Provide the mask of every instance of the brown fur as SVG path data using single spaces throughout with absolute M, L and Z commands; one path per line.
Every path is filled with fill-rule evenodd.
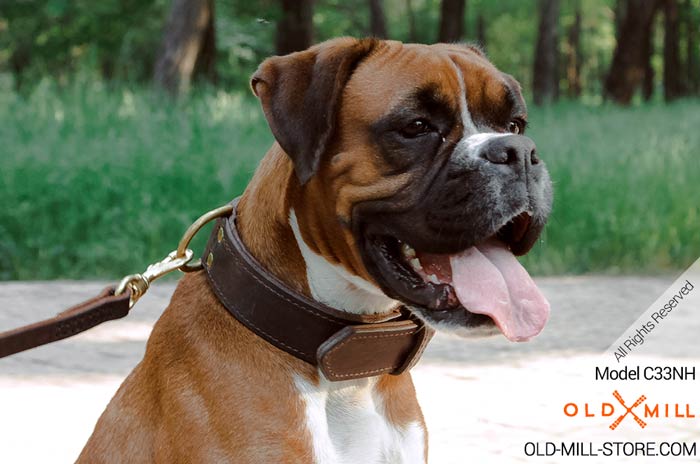
M 301 463 L 311 462 L 310 437 L 304 427 L 303 404 L 299 401 L 292 378 L 292 374 L 302 374 L 314 383 L 318 381 L 317 373 L 311 366 L 273 347 L 252 333 L 228 314 L 211 291 L 202 272 L 182 278 L 169 306 L 157 323 L 149 340 L 144 359 L 128 377 L 106 409 L 78 461 L 82 463 L 151 462 L 258 462 Z M 239 209 L 241 234 L 252 253 L 267 267 L 294 288 L 308 294 L 303 261 L 287 222 L 289 203 L 287 191 L 295 182 L 290 162 L 281 150 L 274 146 L 263 162 L 241 201 Z M 385 394 L 389 414 L 400 426 L 412 420 L 423 422 L 409 373 L 378 384 L 377 390 Z M 397 395 L 406 396 L 399 402 Z
M 332 156 L 322 160 L 318 174 L 301 190 L 294 207 L 300 224 L 302 235 L 311 248 L 331 262 L 343 265 L 347 270 L 369 281 L 373 280 L 364 267 L 351 232 L 347 226 L 353 205 L 368 199 L 377 199 L 390 197 L 410 184 L 412 178 L 409 172 L 390 174 L 368 135 L 371 124 L 387 114 L 414 90 L 428 83 L 436 83 L 441 92 L 450 102 L 455 112 L 459 112 L 460 85 L 454 70 L 455 65 L 461 68 L 469 101 L 469 109 L 473 117 L 487 121 L 499 117 L 491 113 L 494 109 L 506 107 L 503 103 L 506 97 L 504 82 L 512 78 L 498 71 L 476 48 L 456 45 L 437 44 L 431 46 L 402 44 L 398 42 L 386 41 L 376 44 L 370 57 L 354 73 L 343 92 L 343 103 L 339 112 L 337 137 Z M 463 128 L 458 124 L 448 136 L 451 141 L 458 141 Z
M 312 463 L 311 439 L 304 422 L 304 406 L 296 393 L 292 375 L 302 375 L 312 382 L 318 382 L 318 373 L 309 365 L 271 346 L 232 318 L 212 292 L 202 272 L 184 276 L 148 342 L 145 357 L 124 382 L 98 422 L 78 461 L 82 463 L 159 462 Z M 435 81 L 456 106 L 460 88 L 452 68 L 456 62 L 466 76 L 491 72 L 497 81 L 501 76 L 480 54 L 463 47 L 449 46 L 420 47 L 391 42 L 371 43 L 373 49 L 344 88 L 332 144 L 333 155 L 320 160 L 317 173 L 303 186 L 295 175 L 293 162 L 276 143 L 264 158 L 239 204 L 240 233 L 249 250 L 267 269 L 299 292 L 309 295 L 305 265 L 288 222 L 291 207 L 295 209 L 303 238 L 315 252 L 368 280 L 372 280 L 363 265 L 351 232 L 347 226 L 353 205 L 366 199 L 389 197 L 412 181 L 409 173 L 389 175 L 367 135 L 367 127 L 398 103 L 408 92 L 427 81 Z M 398 376 L 382 376 L 375 389 L 383 398 L 389 420 L 400 427 L 414 421 L 424 424 L 409 372 Z M 470 106 L 488 118 L 488 108 L 498 106 L 503 96 L 502 86 L 480 88 L 484 76 L 466 79 Z

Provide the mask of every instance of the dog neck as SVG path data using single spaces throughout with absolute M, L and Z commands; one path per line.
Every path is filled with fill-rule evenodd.
M 275 144 L 262 161 L 253 179 L 243 195 L 238 208 L 238 226 L 242 239 L 253 256 L 269 271 L 293 289 L 335 309 L 358 314 L 367 314 L 388 312 L 397 306 L 398 302 L 385 296 L 378 287 L 337 264 L 332 263 L 312 250 L 302 235 L 293 206 L 302 193 L 291 164 L 284 152 Z
M 237 227 L 242 240 L 249 251 L 263 267 L 280 279 L 292 289 L 310 297 L 308 284 L 306 279 L 304 261 L 288 223 L 288 213 L 291 202 L 289 195 L 295 190 L 293 168 L 283 151 L 275 144 L 261 162 L 237 206 Z
M 377 287 L 358 276 L 352 274 L 340 265 L 331 263 L 322 256 L 313 252 L 303 239 L 294 210 L 292 209 L 289 216 L 289 223 L 293 231 L 297 244 L 306 263 L 306 273 L 311 295 L 316 300 L 336 309 L 361 314 L 385 313 L 392 310 L 398 303 L 384 295 Z

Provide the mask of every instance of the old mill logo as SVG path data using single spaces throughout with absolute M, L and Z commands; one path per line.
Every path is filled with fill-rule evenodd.
M 690 404 L 670 403 L 660 403 L 648 404 L 646 395 L 641 395 L 632 403 L 628 405 L 616 389 L 612 394 L 618 404 L 610 402 L 601 402 L 599 406 L 589 403 L 584 403 L 582 408 L 576 403 L 572 402 L 565 404 L 563 410 L 565 415 L 569 417 L 577 417 L 581 411 L 584 417 L 614 417 L 614 421 L 608 427 L 614 431 L 627 417 L 631 417 L 642 430 L 648 425 L 646 421 L 650 418 L 667 418 L 692 419 L 696 417 L 691 411 Z
M 631 414 L 636 422 L 642 429 L 646 427 L 647 424 L 632 410 L 639 406 L 646 400 L 646 396 L 642 395 L 633 403 L 631 407 L 626 406 L 624 401 L 621 396 L 617 390 L 613 391 L 613 395 L 618 401 L 625 409 L 626 411 L 615 420 L 609 427 L 611 430 L 615 430 L 617 427 L 628 414 Z

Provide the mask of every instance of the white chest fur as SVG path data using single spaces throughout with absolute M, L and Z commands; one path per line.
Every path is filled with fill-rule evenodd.
M 300 377 L 294 380 L 305 408 L 306 426 L 312 441 L 315 464 L 414 464 L 425 463 L 425 433 L 419 421 L 397 426 L 388 420 L 382 396 L 375 388 L 376 378 L 363 379 L 340 382 L 329 382 L 321 376 L 320 385 L 315 385 Z M 340 266 L 332 264 L 311 250 L 301 235 L 293 209 L 290 213 L 290 223 L 307 268 L 307 277 L 312 296 L 317 300 L 338 309 L 358 313 L 371 313 L 388 311 L 398 303 L 385 295 L 375 285 L 349 273 Z
M 404 426 L 397 426 L 388 421 L 381 395 L 374 390 L 375 379 L 364 379 L 341 382 L 329 382 L 323 379 L 317 387 L 300 377 L 296 377 L 295 384 L 304 403 L 307 430 L 311 434 L 315 464 L 413 464 L 424 463 L 424 430 L 418 422 L 410 422 Z
M 307 268 L 307 279 L 313 298 L 336 309 L 357 313 L 376 313 L 389 311 L 396 306 L 398 302 L 384 295 L 379 288 L 359 277 L 350 273 L 341 266 L 333 264 L 311 250 L 302 237 L 293 208 L 290 212 L 289 221 Z

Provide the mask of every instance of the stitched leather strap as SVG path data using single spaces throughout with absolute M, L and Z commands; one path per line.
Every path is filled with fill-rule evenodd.
M 284 283 L 265 270 L 246 249 L 235 229 L 235 203 L 232 217 L 218 220 L 205 251 L 204 265 L 211 285 L 225 308 L 245 326 L 275 346 L 319 368 L 328 379 L 333 381 L 367 377 L 385 373 L 398 374 L 412 367 L 422 354 L 433 332 L 403 309 L 380 315 L 355 315 L 330 308 L 289 289 Z M 97 296 L 70 308 L 47 320 L 0 333 L 0 358 L 70 337 L 107 321 L 124 317 L 129 313 L 130 291 L 115 297 L 113 287 L 108 287 Z
M 121 318 L 127 315 L 129 311 L 130 292 L 127 291 L 118 296 L 114 296 L 114 287 L 108 287 L 95 297 L 70 308 L 49 319 L 8 331 L 0 333 L 0 358 L 66 338 L 70 337 L 109 320 Z
M 203 261 L 212 288 L 225 308 L 240 322 L 268 342 L 294 356 L 319 367 L 325 376 L 331 381 L 368 377 L 385 373 L 398 374 L 411 367 L 419 357 L 433 333 L 404 309 L 383 315 L 355 315 L 333 309 L 292 290 L 262 267 L 246 248 L 236 230 L 235 202 L 232 217 L 219 219 L 215 225 L 205 251 Z

